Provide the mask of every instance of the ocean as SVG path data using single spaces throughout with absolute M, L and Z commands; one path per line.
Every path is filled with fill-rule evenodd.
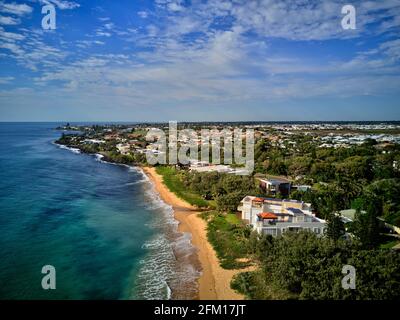
M 174 219 L 172 209 L 160 199 L 152 184 L 139 168 L 105 163 L 99 156 L 83 154 L 59 146 L 53 143 L 62 133 L 56 129 L 59 123 L 0 123 L 0 299 L 195 299 L 198 293 L 197 280 L 200 274 L 196 262 L 196 249 L 191 245 L 191 234 L 178 232 L 178 222 Z M 56 290 L 44 290 L 40 284 L 44 275 L 41 271 L 44 265 L 53 265 L 56 270 Z

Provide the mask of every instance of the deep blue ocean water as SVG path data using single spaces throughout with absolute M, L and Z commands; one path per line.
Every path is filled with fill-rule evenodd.
M 95 156 L 82 154 L 61 148 L 53 143 L 62 133 L 53 129 L 59 124 L 51 123 L 0 123 L 0 299 L 160 299 L 164 298 L 187 299 L 195 297 L 197 290 L 196 280 L 199 274 L 195 256 L 195 249 L 191 246 L 189 234 L 182 234 L 177 231 L 177 223 L 174 219 L 172 209 L 163 203 L 155 192 L 152 185 L 139 169 L 105 163 Z M 42 276 L 41 270 L 44 265 L 53 265 L 56 269 L 56 290 L 43 290 L 41 286 Z

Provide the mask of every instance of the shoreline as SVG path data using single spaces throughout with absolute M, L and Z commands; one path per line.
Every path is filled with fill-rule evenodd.
M 178 231 L 190 233 L 192 245 L 198 250 L 196 254 L 201 266 L 201 276 L 197 279 L 199 291 L 196 299 L 203 300 L 244 300 L 245 296 L 236 292 L 230 287 L 230 283 L 234 275 L 238 273 L 248 271 L 244 269 L 236 270 L 230 270 L 224 269 L 220 266 L 218 258 L 214 249 L 207 239 L 207 223 L 197 215 L 200 213 L 199 209 L 191 205 L 178 197 L 172 192 L 167 187 L 163 182 L 162 176 L 157 173 L 154 167 L 150 167 L 141 165 L 135 165 L 134 167 L 140 168 L 153 184 L 156 191 L 164 202 L 172 207 L 174 217 L 178 222 Z M 107 163 L 131 167 L 129 165 L 105 160 L 104 155 L 97 153 L 87 153 L 78 148 L 70 147 L 66 145 L 55 143 L 59 147 L 78 153 L 93 155 L 100 158 L 97 160 Z
M 141 167 L 144 172 L 154 185 L 162 200 L 173 207 L 175 219 L 179 222 L 178 231 L 183 232 L 189 232 L 192 236 L 192 245 L 197 248 L 197 255 L 201 265 L 201 275 L 198 280 L 199 289 L 198 300 L 243 300 L 244 296 L 240 295 L 230 288 L 230 283 L 234 275 L 245 270 L 228 270 L 224 269 L 220 266 L 218 258 L 215 251 L 207 239 L 206 222 L 197 215 L 201 212 L 183 200 L 179 198 L 165 186 L 160 175 L 156 171 L 154 167 Z

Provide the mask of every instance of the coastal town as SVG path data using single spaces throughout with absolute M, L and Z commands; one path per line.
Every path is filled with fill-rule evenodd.
M 91 316 L 108 311 L 113 316 L 134 311 L 133 318 L 157 319 L 246 319 L 299 316 L 324 315 L 340 317 L 354 313 L 395 309 L 400 293 L 400 0 L 361 1 L 322 0 L 97 0 L 0 0 L 0 291 L 0 300 L 4 305 L 11 300 L 10 313 L 37 308 L 41 316 L 52 305 L 72 304 L 63 309 L 76 315 L 76 306 L 87 306 Z M 24 302 L 20 309 L 14 301 Z M 38 303 L 51 300 L 57 303 Z
M 213 287 L 213 295 L 204 295 L 199 298 L 214 298 L 283 299 L 292 298 L 319 299 L 323 289 L 309 291 L 308 287 L 316 286 L 312 278 L 297 277 L 287 280 L 279 268 L 274 269 L 274 280 L 266 281 L 264 270 L 280 264 L 292 263 L 294 269 L 301 261 L 314 269 L 320 254 L 333 265 L 320 275 L 334 282 L 324 284 L 329 290 L 336 286 L 341 274 L 335 256 L 323 249 L 328 247 L 342 253 L 343 265 L 349 259 L 358 264 L 358 271 L 363 275 L 363 261 L 365 254 L 370 260 L 370 268 L 379 268 L 382 261 L 398 261 L 400 245 L 400 202 L 398 190 L 400 186 L 400 123 L 363 123 L 179 123 L 178 130 L 191 129 L 198 133 L 203 129 L 214 130 L 253 129 L 255 138 L 254 173 L 242 175 L 243 166 L 237 163 L 217 164 L 194 157 L 184 164 L 150 166 L 145 159 L 148 154 L 157 155 L 168 151 L 154 148 L 153 140 L 146 138 L 148 131 L 156 129 L 168 132 L 168 124 L 160 123 L 74 125 L 68 124 L 57 127 L 63 134 L 56 143 L 80 152 L 99 155 L 105 161 L 141 167 L 159 185 L 158 191 L 169 194 L 166 201 L 173 198 L 181 204 L 173 206 L 179 221 L 187 224 L 186 230 L 199 234 L 199 224 L 204 230 L 204 236 L 200 240 L 193 236 L 194 244 L 199 247 L 208 245 L 213 247 L 215 269 L 228 276 L 206 281 L 200 276 L 200 287 Z M 331 291 L 332 299 L 370 298 L 370 292 Z M 290 262 L 284 248 L 288 244 L 308 261 L 295 260 Z M 189 224 L 187 212 L 178 212 L 182 206 L 188 206 L 195 214 Z M 179 135 L 178 146 L 188 142 L 189 136 Z M 307 246 L 312 246 L 317 254 L 309 255 L 305 252 Z M 210 262 L 203 256 L 200 260 L 204 270 Z M 394 289 L 388 288 L 386 294 L 392 296 L 397 294 Z M 217 287 L 225 289 L 224 293 L 217 294 Z M 365 285 L 372 280 L 365 276 Z M 197 139 L 199 147 L 204 141 Z M 223 279 L 224 283 L 214 284 Z

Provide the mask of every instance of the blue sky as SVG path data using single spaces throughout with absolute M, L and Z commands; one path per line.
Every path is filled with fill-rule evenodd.
M 0 121 L 114 121 L 279 120 L 400 120 L 400 0 L 372 1 L 315 1 L 295 0 L 289 1 L 159 0 L 151 1 L 137 0 L 79 1 L 50 0 L 0 1 Z M 355 6 L 356 12 L 356 30 L 344 30 L 341 26 L 341 7 L 349 3 Z M 56 30 L 43 30 L 41 8 L 50 3 L 56 7 Z

